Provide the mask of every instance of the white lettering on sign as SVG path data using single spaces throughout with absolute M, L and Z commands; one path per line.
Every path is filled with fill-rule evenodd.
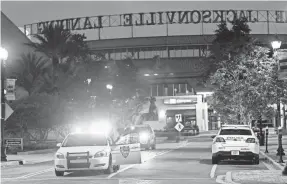
M 180 114 L 176 114 L 175 117 L 176 122 L 181 122 L 182 120 L 182 115 Z

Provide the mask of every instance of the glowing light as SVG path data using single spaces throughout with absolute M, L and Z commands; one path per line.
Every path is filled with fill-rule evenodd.
M 79 127 L 76 127 L 75 130 L 76 133 L 81 133 L 82 131 L 83 130 Z
M 139 139 L 140 137 L 140 142 L 147 142 L 149 138 L 149 134 L 145 132 L 143 133 L 141 133 Z
M 114 87 L 110 84 L 107 84 L 106 87 L 107 89 L 112 90 L 113 88 Z
M 164 118 L 166 114 L 167 113 L 163 110 L 162 109 L 159 113 L 159 117 L 162 118 Z
M 156 73 L 153 75 L 157 76 L 159 74 Z
M 271 44 L 273 49 L 279 49 L 281 46 L 281 41 L 272 41 Z
M 150 74 L 144 74 L 144 76 L 150 76 Z
M 89 130 L 91 134 L 92 133 L 102 133 L 107 135 L 108 134 L 111 132 L 112 128 L 111 124 L 107 121 L 101 121 L 97 123 L 91 125 Z
M 0 59 L 7 60 L 8 56 L 8 51 L 4 48 L 0 47 Z

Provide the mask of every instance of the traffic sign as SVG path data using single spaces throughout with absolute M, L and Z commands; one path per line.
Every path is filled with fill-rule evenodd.
M 176 122 L 179 123 L 177 122 L 182 122 L 182 115 L 180 114 L 176 114 L 175 117 Z
M 5 95 L 7 100 L 9 101 L 12 100 L 16 100 L 15 93 L 15 83 L 17 79 L 6 79 L 6 95 Z
M 5 104 L 5 121 L 9 118 L 14 111 L 13 110 L 6 102 Z
M 177 123 L 175 127 L 174 127 L 177 131 L 181 132 L 181 131 L 184 127 L 184 125 L 180 123 Z

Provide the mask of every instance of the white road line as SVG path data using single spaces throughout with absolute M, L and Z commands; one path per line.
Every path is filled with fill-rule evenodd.
M 122 169 L 121 169 L 115 173 L 110 174 L 107 178 L 108 179 L 109 179 L 118 174 L 125 171 L 126 170 L 131 168 L 135 166 L 137 164 L 132 164 L 134 165 L 130 165 Z
M 229 184 L 223 180 L 225 180 L 225 176 L 223 175 L 219 175 L 218 177 L 217 175 L 216 182 L 216 183 L 223 184 Z
M 267 163 L 263 162 L 262 162 L 268 169 L 269 170 L 276 170 L 274 167 Z
M 20 179 L 27 178 L 42 174 L 44 173 L 53 171 L 54 168 L 51 168 L 44 170 L 32 173 L 18 177 L 14 178 L 15 179 Z
M 210 178 L 214 178 L 217 166 L 217 164 L 214 164 L 210 172 Z
M 185 143 L 184 143 L 180 145 L 173 149 L 171 149 L 167 151 L 160 152 L 160 153 L 156 155 L 152 158 L 148 159 L 150 160 L 157 157 L 170 152 L 174 150 L 176 150 L 180 148 L 188 145 L 189 143 L 187 142 Z M 110 175 L 106 178 L 109 179 L 120 173 L 125 171 L 137 165 L 140 165 L 138 164 L 132 164 L 134 165 L 130 165 L 122 169 L 121 169 L 115 173 L 110 174 Z M 146 160 L 144 161 L 142 162 L 144 162 L 148 161 Z

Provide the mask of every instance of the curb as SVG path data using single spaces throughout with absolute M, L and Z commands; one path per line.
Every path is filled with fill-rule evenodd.
M 284 168 L 284 166 L 283 166 L 275 161 L 275 160 L 270 157 L 264 153 L 265 152 L 260 151 L 260 154 L 266 158 L 268 162 L 280 169 L 283 170 Z
M 233 172 L 229 171 L 226 173 L 225 180 L 228 184 L 239 184 L 241 183 L 234 182 L 232 179 L 232 173 Z
M 21 152 L 17 152 L 17 155 L 26 155 L 37 154 L 41 154 L 55 152 L 58 150 L 54 148 L 55 149 L 47 149 L 39 150 L 31 151 Z
M 1 168 L 11 166 L 22 165 L 26 162 L 23 160 L 16 160 L 18 161 L 13 161 L 1 162 Z

